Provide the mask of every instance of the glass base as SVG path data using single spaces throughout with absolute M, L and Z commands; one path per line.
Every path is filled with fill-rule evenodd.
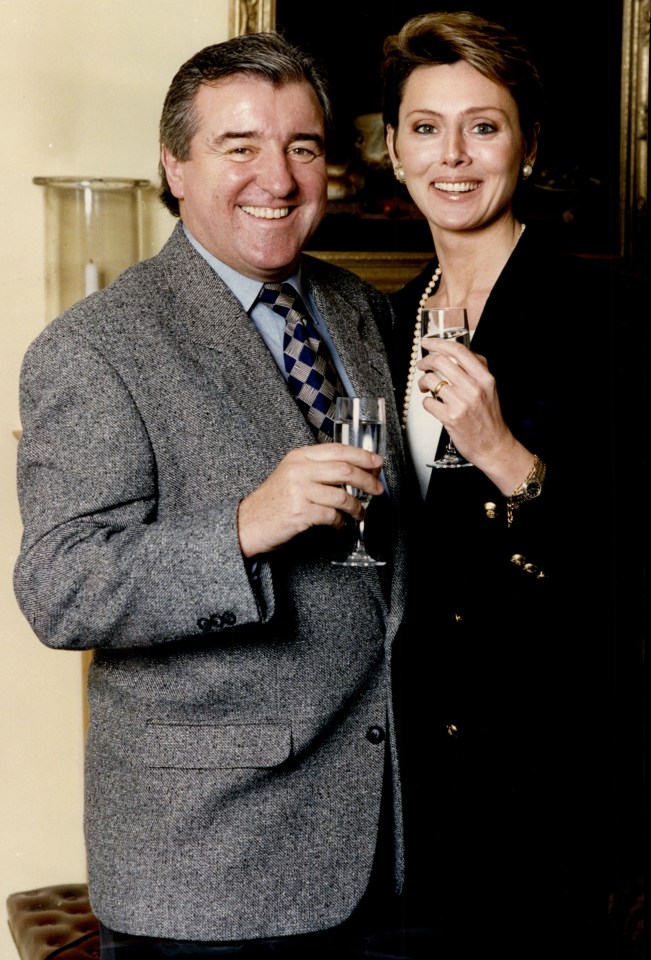
M 451 457 L 452 458 L 443 458 L 431 464 L 427 464 L 428 467 L 435 468 L 450 468 L 469 467 L 473 465 L 464 459 Z
M 355 552 L 345 559 L 341 560 L 331 560 L 332 565 L 361 567 L 376 566 L 382 566 L 386 565 L 386 561 L 377 560 L 373 558 L 368 554 Z

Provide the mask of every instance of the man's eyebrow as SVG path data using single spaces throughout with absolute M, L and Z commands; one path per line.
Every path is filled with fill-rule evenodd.
M 324 147 L 325 142 L 323 137 L 320 133 L 298 132 L 291 138 L 291 142 L 300 141 L 310 141 L 315 143 L 321 147 Z
M 258 136 L 257 132 L 252 130 L 246 131 L 226 131 L 223 133 L 214 137 L 211 142 L 215 145 L 219 145 L 227 141 L 235 139 L 250 139 Z
M 210 142 L 211 146 L 216 147 L 222 146 L 226 143 L 235 140 L 258 139 L 262 137 L 258 131 L 252 130 L 241 131 L 233 130 L 231 131 L 226 131 L 214 137 Z M 289 140 L 290 143 L 299 142 L 313 142 L 323 149 L 325 145 L 324 137 L 319 133 L 313 132 L 296 132 Z

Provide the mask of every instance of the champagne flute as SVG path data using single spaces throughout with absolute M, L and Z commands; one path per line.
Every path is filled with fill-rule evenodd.
M 338 397 L 336 403 L 336 409 L 334 423 L 334 441 L 363 448 L 384 455 L 386 435 L 385 404 L 384 398 L 349 397 Z M 375 559 L 368 554 L 364 541 L 364 516 L 356 524 L 356 543 L 350 554 L 343 560 L 332 560 L 333 564 L 346 566 L 384 566 L 385 561 Z M 373 496 L 360 489 L 347 485 L 346 489 L 349 494 L 358 498 L 362 504 L 365 511 Z
M 421 338 L 429 337 L 441 339 L 451 339 L 460 340 L 466 347 L 470 348 L 470 337 L 467 319 L 467 312 L 465 308 L 447 307 L 421 309 Z M 436 468 L 452 468 L 472 466 L 457 450 L 449 435 L 443 457 L 426 466 Z M 423 348 L 423 355 L 429 352 Z M 441 373 L 441 379 L 445 380 Z

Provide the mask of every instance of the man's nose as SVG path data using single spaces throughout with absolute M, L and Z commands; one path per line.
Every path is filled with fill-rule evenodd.
M 296 186 L 296 182 L 290 159 L 285 150 L 273 150 L 263 151 L 258 160 L 256 181 L 258 185 L 267 192 L 276 197 L 284 197 L 293 192 Z

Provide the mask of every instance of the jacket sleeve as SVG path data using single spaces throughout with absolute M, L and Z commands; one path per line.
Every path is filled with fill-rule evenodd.
M 103 354 L 81 336 L 54 323 L 29 348 L 21 370 L 20 399 L 23 434 L 19 445 L 18 490 L 24 533 L 14 575 L 15 592 L 22 610 L 38 637 L 48 646 L 71 649 L 142 647 L 264 622 L 273 612 L 269 570 L 264 562 L 259 565 L 259 575 L 251 579 L 237 540 L 237 496 L 198 512 L 168 513 L 161 519 L 156 462 L 146 425 L 125 383 Z

